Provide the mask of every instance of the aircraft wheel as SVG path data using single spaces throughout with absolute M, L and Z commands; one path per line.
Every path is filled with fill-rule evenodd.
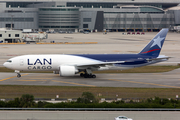
M 81 72 L 80 76 L 83 77 L 86 75 L 82 73 Z
M 84 78 L 91 78 L 91 75 L 87 74 L 84 74 Z
M 17 77 L 20 78 L 21 76 L 21 74 L 17 74 Z
M 90 73 L 89 78 L 93 78 L 93 75 L 91 74 Z
M 84 78 L 88 78 L 88 74 L 84 74 Z
M 92 78 L 96 78 L 96 75 L 92 75 Z

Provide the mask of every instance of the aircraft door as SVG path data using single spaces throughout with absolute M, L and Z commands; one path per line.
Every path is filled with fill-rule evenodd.
M 24 64 L 24 60 L 22 59 L 20 59 L 20 66 L 23 66 Z

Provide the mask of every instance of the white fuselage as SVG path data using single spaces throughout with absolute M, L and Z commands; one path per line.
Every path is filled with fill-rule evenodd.
M 54 54 L 48 55 L 48 54 L 46 55 L 25 55 L 16 57 L 9 59 L 13 62 L 5 62 L 4 65 L 5 66 L 8 68 L 16 70 L 25 71 L 38 71 L 36 70 L 44 71 L 48 70 L 49 71 L 57 71 L 59 70 L 59 66 L 64 65 L 73 65 L 87 63 L 96 63 L 100 62 L 100 61 L 87 58 L 77 56 L 69 55 L 62 55 Z
M 5 62 L 4 65 L 5 66 L 10 69 L 22 71 L 59 71 L 59 67 L 64 65 L 69 66 L 74 66 L 78 69 L 87 69 L 87 66 L 86 68 L 77 66 L 75 65 L 92 64 L 97 64 L 102 62 L 103 61 L 96 60 L 89 58 L 72 55 L 64 55 L 54 54 L 48 55 L 25 55 L 12 58 L 7 61 L 12 61 L 10 62 Z M 117 65 L 113 64 L 109 65 L 105 65 L 97 68 L 92 69 L 92 71 L 101 70 L 106 70 L 111 69 L 118 70 L 131 69 L 131 68 L 143 66 L 156 63 L 159 62 L 165 61 L 166 59 L 164 60 L 157 60 L 146 63 L 135 65 Z

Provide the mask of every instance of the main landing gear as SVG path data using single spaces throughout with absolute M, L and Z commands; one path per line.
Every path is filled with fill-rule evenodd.
M 82 73 L 81 72 L 80 76 L 86 78 L 96 78 L 96 75 L 92 74 L 90 74 L 84 73 L 86 74 Z
M 14 71 L 17 73 L 17 77 L 20 78 L 21 76 L 20 71 L 16 70 Z
M 96 78 L 96 75 L 92 74 L 92 73 L 91 69 L 87 69 L 83 72 L 85 73 L 81 73 L 80 76 L 86 78 Z

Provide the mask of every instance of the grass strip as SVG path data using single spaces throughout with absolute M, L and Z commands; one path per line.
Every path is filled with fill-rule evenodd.
M 156 97 L 165 98 L 174 98 L 180 93 L 180 89 L 174 88 L 131 88 L 111 87 L 88 87 L 68 86 L 44 86 L 26 85 L 0 85 L 0 97 L 1 99 L 6 98 L 10 98 L 21 97 L 22 94 L 30 94 L 34 95 L 35 98 L 55 98 L 57 94 L 58 96 L 59 94 L 59 98 L 77 98 L 81 96 L 83 92 L 90 92 L 94 94 L 97 98 L 148 98 L 158 96 Z

